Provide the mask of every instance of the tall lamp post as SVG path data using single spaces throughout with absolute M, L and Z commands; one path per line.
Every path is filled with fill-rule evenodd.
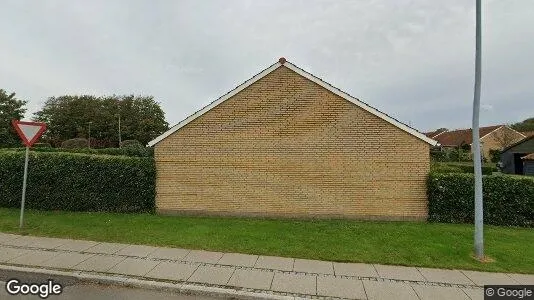
M 481 85 L 481 0 L 476 0 L 476 42 L 475 65 L 475 84 L 474 89 L 473 112 L 472 121 L 473 151 L 474 168 L 475 182 L 475 224 L 474 245 L 475 255 L 477 259 L 482 260 L 484 257 L 483 230 L 483 197 L 481 163 L 481 152 L 479 132 L 480 95 Z

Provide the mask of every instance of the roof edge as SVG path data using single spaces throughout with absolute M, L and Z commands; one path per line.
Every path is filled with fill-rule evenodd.
M 502 149 L 501 152 L 502 153 L 506 151 L 507 151 L 512 148 L 529 140 L 534 139 L 534 135 L 530 136 L 527 136 L 524 138 L 511 145 L 507 147 Z
M 282 66 L 282 63 L 277 62 L 262 71 L 227 93 L 202 108 L 189 116 L 185 119 L 179 122 L 173 126 L 168 130 L 148 143 L 148 147 L 151 147 L 158 143 L 173 133 L 191 122 L 205 113 L 238 93 L 262 78 L 273 71 Z
M 284 66 L 313 82 L 335 94 L 354 104 L 368 112 L 378 117 L 400 129 L 416 137 L 433 146 L 439 145 L 437 141 L 428 137 L 415 129 L 372 107 L 358 99 L 324 81 L 310 73 L 307 72 L 282 58 L 280 60 L 262 71 L 224 95 L 194 113 L 185 119 L 173 126 L 168 130 L 148 143 L 149 148 L 153 146 L 202 115 L 213 108 L 235 95 L 254 83 L 280 67 Z
M 411 127 L 401 122 L 371 106 L 358 99 L 339 89 L 324 81 L 310 73 L 307 72 L 293 64 L 289 62 L 283 65 L 294 71 L 300 75 L 308 79 L 326 89 L 363 109 L 372 114 L 380 118 L 402 130 L 416 137 L 433 146 L 437 146 L 438 142 L 428 137 L 422 133 Z

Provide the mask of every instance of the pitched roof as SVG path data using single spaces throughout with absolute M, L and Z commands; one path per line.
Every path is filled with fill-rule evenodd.
M 431 138 L 433 138 L 438 135 L 442 133 L 448 131 L 445 129 L 437 129 L 437 130 L 430 132 L 423 133 L 428 137 Z
M 522 131 L 521 133 L 524 135 L 528 137 L 530 136 L 534 136 L 534 130 L 532 131 Z
M 422 133 L 411 127 L 355 98 L 310 73 L 306 72 L 295 65 L 285 60 L 285 58 L 280 58 L 279 61 L 270 66 L 224 95 L 209 104 L 175 125 L 165 132 L 148 143 L 148 146 L 153 146 L 186 125 L 210 110 L 238 93 L 275 70 L 283 66 L 310 80 L 315 83 L 350 102 L 404 131 L 418 138 L 431 145 L 435 146 L 437 142 L 426 136 Z
M 467 144 L 468 145 L 472 143 L 472 129 L 458 129 L 460 130 L 447 131 L 433 137 L 436 140 L 443 146 L 459 146 L 463 144 Z M 505 125 L 494 125 L 496 126 L 479 127 L 479 134 L 480 138 L 481 138 L 490 133 Z
M 504 148 L 503 148 L 501 152 L 504 152 L 512 148 L 529 140 L 534 139 L 534 135 L 529 135 L 531 136 L 526 136 L 526 137 L 520 140 L 515 143 Z M 525 134 L 523 131 L 522 133 L 525 135 Z
M 523 160 L 534 160 L 534 153 L 530 153 L 532 154 L 529 154 L 521 158 Z

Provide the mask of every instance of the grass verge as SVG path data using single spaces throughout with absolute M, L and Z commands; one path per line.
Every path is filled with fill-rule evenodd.
M 163 246 L 291 257 L 348 262 L 358 262 L 444 268 L 451 268 L 501 272 L 534 273 L 534 249 L 531 245 L 534 240 L 534 230 L 527 228 L 510 228 L 491 226 L 485 226 L 485 238 L 486 254 L 495 261 L 491 263 L 480 263 L 472 258 L 473 226 L 466 224 L 449 224 L 406 222 L 380 222 L 341 220 L 279 220 L 207 217 L 163 216 L 145 214 L 129 214 L 50 212 L 27 210 L 25 214 L 25 233 L 32 235 Z M 18 226 L 19 210 L 0 208 L 0 232 L 20 233 Z

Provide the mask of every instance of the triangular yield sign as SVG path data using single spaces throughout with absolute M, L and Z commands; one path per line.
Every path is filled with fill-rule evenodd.
M 26 146 L 31 147 L 44 132 L 46 129 L 46 124 L 41 122 L 29 122 L 16 120 L 12 120 L 12 124 L 20 137 L 23 141 Z

